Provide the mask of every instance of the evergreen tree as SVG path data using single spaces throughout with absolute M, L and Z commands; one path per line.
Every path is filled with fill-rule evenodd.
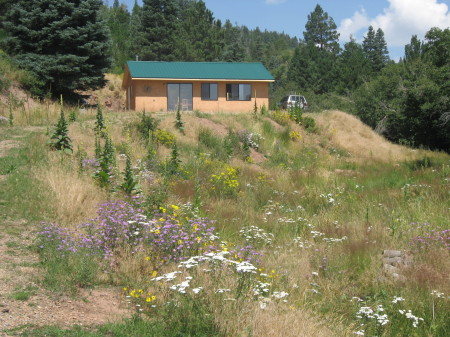
M 167 61 L 171 61 L 175 59 L 176 45 L 176 35 L 178 27 L 178 4 L 173 0 L 143 0 L 143 4 L 141 22 L 141 27 L 143 43 L 139 56 L 141 60 Z
M 118 0 L 115 0 L 112 8 L 108 10 L 107 21 L 111 36 L 111 52 L 113 64 L 112 66 L 112 70 L 117 73 L 121 73 L 127 60 L 131 59 L 130 48 L 130 23 L 131 25 L 130 17 L 130 13 L 127 11 L 125 6 L 120 6 Z
M 130 42 L 130 48 L 129 50 L 131 59 L 135 59 L 139 57 L 140 50 L 142 45 L 146 43 L 143 35 L 141 30 L 142 24 L 142 7 L 140 7 L 136 0 L 133 7 L 130 18 L 129 34 L 128 39 Z
M 364 81 L 369 79 L 369 74 L 371 70 L 368 60 L 365 58 L 363 49 L 361 45 L 357 43 L 353 37 L 350 37 L 350 42 L 345 43 L 343 52 L 339 55 L 338 64 L 339 75 L 338 73 L 339 82 L 337 89 L 339 92 L 344 93 L 352 92 L 358 88 Z
M 238 27 L 234 27 L 228 19 L 224 26 L 224 48 L 222 52 L 222 60 L 229 62 L 240 62 L 245 60 L 246 54 L 244 47 L 244 44 L 242 38 L 242 32 Z
M 214 18 L 212 12 L 206 8 L 206 6 L 204 2 L 200 0 L 185 4 L 181 16 L 181 22 L 177 36 L 178 44 L 178 60 L 191 61 L 213 61 L 215 56 L 214 54 L 215 46 L 218 42 L 215 38 L 213 28 L 214 30 Z
M 413 35 L 409 44 L 405 46 L 405 56 L 404 61 L 409 62 L 419 59 L 422 55 L 423 51 L 423 43 L 418 39 L 417 35 Z
M 339 45 L 338 41 L 339 37 L 339 33 L 337 33 L 337 27 L 332 17 L 329 17 L 327 12 L 324 12 L 320 5 L 317 4 L 314 11 L 308 15 L 308 20 L 305 26 L 306 30 L 303 34 L 306 44 L 312 44 L 319 48 L 319 49 L 328 51 L 337 54 L 339 51 Z
M 377 54 L 377 58 L 376 59 L 375 64 L 377 68 L 382 69 L 389 61 L 389 55 L 387 47 L 387 44 L 384 37 L 384 33 L 382 29 L 378 28 L 375 35 L 375 42 Z
M 363 48 L 366 58 L 370 61 L 373 72 L 378 72 L 386 65 L 389 60 L 388 54 L 387 47 L 384 37 L 384 33 L 380 28 L 375 32 L 373 26 L 369 26 L 367 35 L 364 37 L 363 44 Z
M 5 41 L 5 47 L 8 53 L 14 56 L 21 67 L 30 70 L 38 80 L 32 89 L 34 94 L 42 96 L 50 91 L 54 94 L 70 94 L 77 90 L 95 89 L 101 87 L 105 84 L 104 72 L 110 67 L 110 60 L 108 52 L 110 43 L 108 31 L 100 16 L 101 0 L 17 0 L 8 12 L 4 23 L 4 27 L 8 35 Z
M 288 75 L 288 80 L 295 82 L 297 89 L 310 90 L 318 94 L 329 92 L 332 90 L 336 82 L 336 56 L 333 54 L 322 50 L 310 44 L 303 44 L 296 49 L 290 63 Z

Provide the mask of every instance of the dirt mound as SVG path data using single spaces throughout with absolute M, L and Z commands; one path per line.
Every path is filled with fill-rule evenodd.
M 349 152 L 353 158 L 363 161 L 370 159 L 384 162 L 408 160 L 417 157 L 419 151 L 391 143 L 371 129 L 371 128 L 363 123 L 356 117 L 341 111 L 333 110 L 313 115 L 316 122 L 321 129 L 323 134 L 336 146 Z
M 113 74 L 106 74 L 105 77 L 107 81 L 106 85 L 102 88 L 98 90 L 92 91 L 94 90 L 82 91 L 80 94 L 87 96 L 86 103 L 91 106 L 97 106 L 99 99 L 102 101 L 102 105 L 105 110 L 112 111 L 125 111 L 125 91 L 121 89 L 122 81 L 121 76 Z

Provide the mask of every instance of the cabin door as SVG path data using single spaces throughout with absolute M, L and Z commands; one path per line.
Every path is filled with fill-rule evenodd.
M 180 111 L 193 111 L 193 98 L 192 83 L 169 83 L 167 87 L 168 107 L 168 111 L 175 111 L 178 109 L 178 105 L 180 105 Z

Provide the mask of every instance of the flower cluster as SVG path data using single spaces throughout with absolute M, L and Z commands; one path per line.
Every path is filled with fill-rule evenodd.
M 383 313 L 384 309 L 382 305 L 378 305 L 374 311 L 371 307 L 361 307 L 358 312 L 357 311 L 356 317 L 362 319 L 373 319 L 375 320 L 377 324 L 383 326 L 390 322 L 389 321 L 387 314 Z
M 211 222 L 204 218 L 190 219 L 182 219 L 177 217 L 176 213 L 170 215 L 163 209 L 163 214 L 155 214 L 154 218 L 148 219 L 139 207 L 123 201 L 113 201 L 100 205 L 98 212 L 98 217 L 90 222 L 79 225 L 73 230 L 68 230 L 53 224 L 45 224 L 39 235 L 40 241 L 39 246 L 43 248 L 49 245 L 56 246 L 59 251 L 66 252 L 75 252 L 81 249 L 87 249 L 94 254 L 99 254 L 112 261 L 121 250 L 130 250 L 133 254 L 139 251 L 148 252 L 159 264 L 171 261 L 179 261 L 193 255 L 216 250 L 214 230 Z M 172 208 L 176 211 L 178 207 L 173 204 Z
M 215 174 L 211 175 L 210 181 L 212 185 L 211 189 L 216 192 L 222 195 L 229 196 L 233 196 L 236 194 L 239 187 L 239 182 L 237 178 L 238 173 L 237 169 L 230 166 L 225 167 L 225 172 L 221 172 L 220 174 Z
M 271 233 L 266 232 L 266 231 L 261 228 L 252 225 L 252 226 L 243 227 L 239 232 L 246 242 L 247 244 L 260 245 L 271 245 L 273 242 L 274 235 Z
M 444 230 L 433 230 L 423 235 L 415 237 L 410 243 L 418 248 L 425 248 L 436 247 L 441 247 L 446 248 L 450 250 L 450 229 L 446 229 Z
M 412 322 L 413 327 L 417 328 L 418 327 L 419 321 L 424 321 L 424 319 L 420 317 L 418 317 L 412 314 L 411 310 L 405 311 L 407 310 L 399 310 L 399 313 L 403 315 L 405 315 L 406 318 L 411 320 Z
M 98 160 L 94 158 L 95 159 L 84 158 L 82 161 L 81 165 L 84 170 L 92 171 L 94 173 L 98 171 L 100 167 L 100 164 Z

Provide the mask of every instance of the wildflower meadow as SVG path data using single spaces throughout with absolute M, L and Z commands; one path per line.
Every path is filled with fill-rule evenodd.
M 101 108 L 86 112 L 67 124 L 67 137 L 71 151 L 62 151 L 40 140 L 50 137 L 58 119 L 57 109 L 49 118 L 48 132 L 32 132 L 26 142 L 34 155 L 16 164 L 26 169 L 10 171 L 0 160 L 0 171 L 12 185 L 17 174 L 24 174 L 30 182 L 22 204 L 34 206 L 13 211 L 33 223 L 33 251 L 38 254 L 42 276 L 39 284 L 59 296 L 78 296 L 81 289 L 111 288 L 130 313 L 123 323 L 130 332 L 143 324 L 147 327 L 135 335 L 156 336 L 448 336 L 450 332 L 449 242 L 450 158 L 447 154 L 401 147 L 393 157 L 389 149 L 369 154 L 354 147 L 359 139 L 337 140 L 335 131 L 320 121 L 321 114 L 292 113 L 279 111 L 234 115 L 187 112 L 156 114 L 148 112 L 124 113 L 104 112 Z M 0 124 L 0 130 L 14 134 L 7 122 Z M 14 205 L 13 189 L 4 199 Z M 104 331 L 112 326 L 103 326 L 84 331 Z M 358 123 L 348 114 L 345 124 Z M 27 332 L 38 335 L 39 329 L 30 327 Z M 394 252 L 392 257 L 383 255 L 384 251 Z M 330 113 L 328 122 L 335 121 Z

